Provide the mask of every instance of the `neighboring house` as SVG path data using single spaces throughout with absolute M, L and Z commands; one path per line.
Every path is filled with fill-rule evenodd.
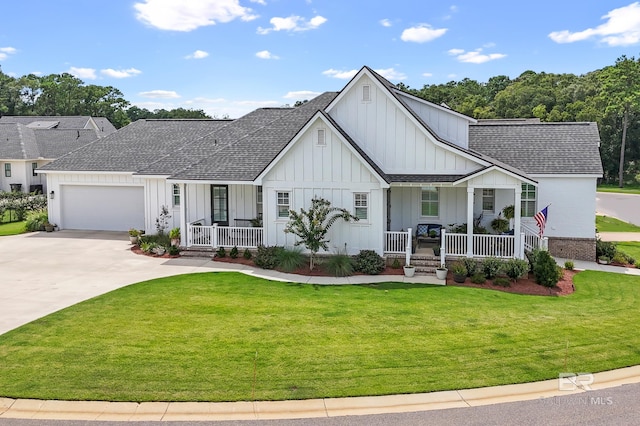
M 39 168 L 61 156 L 66 154 L 86 144 L 116 131 L 112 124 L 106 119 L 102 117 L 98 118 L 78 116 L 69 117 L 45 116 L 1 116 L 0 121 L 0 191 L 6 191 L 15 190 L 25 192 L 41 191 L 46 193 L 46 177 L 36 172 Z
M 170 207 L 173 224 L 181 228 L 183 246 L 220 246 L 293 245 L 295 236 L 283 232 L 291 209 L 308 208 L 313 196 L 326 197 L 334 206 L 347 208 L 361 219 L 354 223 L 336 222 L 329 235 L 332 249 L 353 253 L 370 248 L 380 253 L 403 253 L 412 250 L 408 233 L 421 223 L 448 225 L 481 222 L 486 226 L 508 205 L 515 205 L 514 235 L 474 236 L 470 225 L 465 233 L 445 233 L 442 243 L 447 255 L 523 257 L 523 247 L 538 244 L 533 214 L 550 203 L 546 233 L 553 254 L 576 259 L 595 259 L 595 180 L 602 175 L 597 125 L 590 123 L 540 123 L 534 120 L 476 120 L 403 92 L 366 66 L 339 93 L 327 92 L 295 108 L 262 108 L 236 120 L 139 120 L 42 168 L 49 186 L 57 195 L 49 204 L 49 218 L 61 228 L 123 230 L 137 226 L 152 234 L 162 206 Z M 260 217 L 264 226 L 252 229 L 249 220 Z

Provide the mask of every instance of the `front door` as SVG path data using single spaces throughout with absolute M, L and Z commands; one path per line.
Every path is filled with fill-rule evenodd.
M 212 185 L 211 188 L 212 212 L 212 223 L 216 223 L 222 226 L 229 226 L 228 203 L 228 185 Z

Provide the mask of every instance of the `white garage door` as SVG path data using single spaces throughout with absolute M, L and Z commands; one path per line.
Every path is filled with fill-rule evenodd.
M 63 185 L 61 189 L 61 227 L 65 229 L 96 230 L 127 231 L 129 228 L 144 229 L 144 187 L 114 186 L 97 186 Z

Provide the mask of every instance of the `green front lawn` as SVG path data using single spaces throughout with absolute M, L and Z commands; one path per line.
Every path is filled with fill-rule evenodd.
M 615 242 L 617 249 L 632 257 L 638 261 L 640 261 L 640 242 Z
M 391 283 L 356 286 L 321 286 L 272 282 L 236 273 L 202 273 L 163 278 L 126 287 L 60 311 L 0 336 L 0 396 L 20 398 L 129 401 L 210 401 L 271 400 L 411 393 L 487 386 L 557 378 L 559 372 L 593 372 L 640 364 L 640 333 L 631 325 L 640 322 L 640 277 L 584 271 L 575 277 L 577 292 L 569 297 L 525 296 L 481 289 Z
M 596 215 L 596 227 L 599 232 L 640 232 L 640 227 L 630 223 L 622 221 L 618 219 L 606 216 Z
M 636 194 L 640 194 L 640 186 L 632 185 L 633 186 L 625 185 L 623 188 L 619 188 L 617 184 L 601 184 L 597 186 L 597 192 L 608 192 L 621 193 Z
M 25 221 L 20 221 L 22 222 L 0 223 L 0 236 L 17 235 L 26 232 Z

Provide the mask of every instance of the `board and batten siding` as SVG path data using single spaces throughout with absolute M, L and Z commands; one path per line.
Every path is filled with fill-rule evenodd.
M 439 214 L 437 217 L 429 216 L 422 216 L 421 193 L 421 187 L 391 187 L 391 230 L 394 231 L 406 230 L 411 227 L 414 234 L 417 224 L 422 223 L 429 223 L 440 224 L 446 227 L 451 224 L 461 224 L 466 222 L 466 213 L 467 197 L 466 187 L 458 187 L 454 188 L 448 187 L 439 188 Z
M 257 187 L 252 184 L 245 184 L 243 185 L 228 185 L 229 221 L 229 226 L 236 226 L 235 219 L 252 219 L 258 217 L 257 206 Z M 203 225 L 211 225 L 211 184 L 201 184 L 185 183 L 186 201 L 186 222 L 192 222 L 204 219 Z M 251 226 L 243 222 L 237 226 Z
M 179 205 L 175 206 L 173 204 L 172 184 L 168 183 L 165 178 L 145 178 L 145 213 L 146 233 L 153 234 L 157 233 L 156 224 L 156 219 L 159 218 L 162 206 L 166 206 L 171 216 L 168 221 L 168 227 L 164 232 L 168 232 L 173 228 L 180 227 L 180 210 Z
M 129 173 L 97 173 L 90 173 L 64 174 L 52 173 L 46 174 L 48 192 L 54 191 L 54 199 L 48 198 L 48 215 L 50 223 L 65 224 L 61 216 L 61 205 L 62 187 L 65 185 L 107 186 L 113 187 L 122 186 L 133 186 L 144 187 L 144 180 L 138 177 L 134 177 Z M 113 215 L 117 215 L 117 206 L 114 207 Z M 149 228 L 149 224 L 145 224 L 145 228 Z
M 329 114 L 386 173 L 393 174 L 467 174 L 481 167 L 473 161 L 435 144 L 433 136 L 427 133 L 421 126 L 417 126 L 411 116 L 405 109 L 398 106 L 397 101 L 385 91 L 381 89 L 365 75 L 332 107 Z M 362 101 L 362 85 L 370 85 L 371 101 Z M 455 131 L 462 135 L 464 130 Z M 460 120 L 453 115 L 452 119 Z M 445 122 L 444 117 L 438 120 Z
M 345 208 L 354 214 L 354 193 L 367 193 L 369 205 L 369 220 L 349 223 L 339 220 L 334 224 L 329 233 L 329 252 L 346 251 L 353 255 L 364 249 L 370 249 L 382 253 L 383 247 L 383 226 L 385 222 L 383 203 L 383 190 L 378 180 L 341 139 L 327 128 L 322 120 L 316 120 L 269 172 L 263 177 L 264 219 L 266 245 L 293 246 L 296 240 L 294 235 L 283 233 L 289 218 L 280 220 L 277 216 L 277 192 L 281 191 L 290 192 L 290 208 L 297 211 L 301 208 L 309 209 L 312 198 L 317 196 L 329 200 L 333 207 Z M 321 128 L 325 130 L 325 145 L 317 144 L 317 131 Z

